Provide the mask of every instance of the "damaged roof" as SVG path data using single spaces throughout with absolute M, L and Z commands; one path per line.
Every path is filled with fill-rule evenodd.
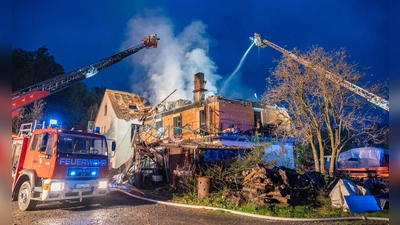
M 253 144 L 249 142 L 239 141 L 225 141 L 221 140 L 218 136 L 213 136 L 215 137 L 207 138 L 200 138 L 192 140 L 184 140 L 176 142 L 160 143 L 161 146 L 168 147 L 174 147 L 191 148 L 198 149 L 196 148 L 205 149 L 247 149 L 251 148 Z
M 122 119 L 129 121 L 133 119 L 142 119 L 151 108 L 148 102 L 142 97 L 132 93 L 107 89 L 106 88 L 106 93 L 111 103 L 113 109 L 117 118 Z

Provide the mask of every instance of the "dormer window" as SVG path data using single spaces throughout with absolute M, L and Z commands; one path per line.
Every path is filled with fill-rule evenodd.
M 129 105 L 129 109 L 138 110 L 138 108 L 136 104 L 134 104 L 130 103 Z
M 138 106 L 136 104 L 130 103 L 129 102 L 128 108 L 130 112 L 135 112 L 139 110 Z

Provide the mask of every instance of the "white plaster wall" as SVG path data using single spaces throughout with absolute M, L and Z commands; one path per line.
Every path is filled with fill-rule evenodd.
M 101 134 L 105 134 L 109 132 L 112 125 L 115 119 L 115 114 L 112 108 L 112 106 L 108 97 L 108 96 L 106 92 L 99 107 L 99 109 L 97 113 L 95 122 L 95 126 L 100 127 L 100 130 Z M 105 116 L 105 105 L 107 105 L 107 113 Z M 112 137 L 106 137 L 109 138 L 114 138 Z M 106 128 L 104 131 L 104 127 Z
M 132 156 L 133 152 L 131 145 L 131 123 L 127 121 L 118 118 L 117 125 L 118 128 L 116 132 L 117 146 L 115 151 L 115 155 L 113 158 L 113 163 L 112 168 L 117 168 L 121 166 L 123 164 Z
M 116 141 L 118 147 L 117 133 L 118 127 L 118 120 L 116 117 L 111 104 L 108 97 L 107 92 L 103 97 L 102 101 L 100 104 L 98 112 L 96 116 L 95 125 L 96 126 L 101 128 L 101 134 L 103 134 L 108 140 L 109 153 L 110 151 L 111 153 L 111 144 L 112 140 Z M 115 160 L 115 155 L 114 157 L 109 159 L 111 169 L 112 168 L 114 168 Z M 107 113 L 108 114 L 104 115 L 105 111 L 105 105 L 107 105 Z

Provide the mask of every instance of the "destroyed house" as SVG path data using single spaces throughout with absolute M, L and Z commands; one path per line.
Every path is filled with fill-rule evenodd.
M 141 123 L 147 112 L 152 107 L 145 103 L 143 97 L 127 92 L 106 89 L 98 110 L 95 121 L 94 126 L 100 128 L 99 132 L 105 135 L 107 139 L 115 141 L 117 145 L 115 150 L 114 157 L 110 158 L 110 168 L 118 168 L 132 156 L 132 152 L 131 143 L 135 126 L 141 125 Z
M 238 99 L 232 99 L 218 95 L 205 98 L 204 93 L 208 90 L 204 89 L 204 73 L 197 73 L 195 76 L 193 102 L 189 100 L 180 100 L 166 102 L 159 107 L 156 115 L 147 118 L 144 124 L 147 135 L 147 140 L 151 142 L 155 138 L 188 139 L 194 139 L 205 136 L 219 136 L 227 134 L 242 134 L 253 135 L 257 132 L 269 136 L 274 136 L 275 128 L 279 126 L 280 128 L 289 129 L 289 117 L 285 109 L 274 106 L 269 106 L 254 102 Z
M 289 121 L 289 117 L 285 109 L 273 106 L 269 106 L 254 102 L 238 99 L 232 99 L 218 95 L 205 97 L 205 92 L 207 91 L 204 87 L 205 82 L 203 73 L 197 73 L 194 77 L 193 101 L 185 100 L 170 101 L 165 103 L 157 109 L 157 113 L 144 121 L 143 129 L 141 129 L 141 137 L 149 143 L 159 143 L 168 155 L 166 169 L 175 170 L 177 166 L 181 166 L 185 164 L 185 160 L 192 163 L 206 160 L 213 161 L 227 161 L 238 156 L 245 150 L 251 148 L 249 141 L 254 143 L 255 137 L 269 138 L 276 137 L 276 128 L 288 130 L 290 125 Z M 275 158 L 285 158 L 290 161 L 282 164 L 289 167 L 294 167 L 292 142 L 287 141 L 284 143 L 274 143 L 269 146 L 268 151 L 274 152 Z M 279 155 L 279 151 L 283 148 L 286 155 Z
M 274 132 L 276 127 L 280 126 L 289 128 L 289 123 L 287 118 L 285 118 L 287 114 L 284 110 L 274 107 L 265 106 L 257 103 L 241 100 L 228 99 L 222 96 L 211 96 L 201 101 L 185 103 L 185 105 L 181 105 L 176 102 L 168 102 L 163 106 L 158 108 L 158 112 L 155 116 L 146 118 L 144 125 L 148 135 L 147 137 L 150 142 L 152 138 L 160 138 L 160 134 L 164 138 L 168 137 L 172 139 L 194 139 L 206 136 L 222 136 L 232 134 L 246 134 L 251 136 L 257 133 L 269 136 L 275 136 Z

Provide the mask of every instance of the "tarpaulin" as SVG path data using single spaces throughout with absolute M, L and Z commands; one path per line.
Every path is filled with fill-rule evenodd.
M 364 168 L 381 167 L 383 163 L 383 160 L 385 160 L 385 151 L 387 155 L 388 154 L 388 150 L 384 150 L 380 148 L 368 147 L 365 147 L 361 148 L 354 148 L 339 154 L 337 164 L 339 169 L 340 168 Z
M 329 195 L 331 199 L 332 206 L 336 208 L 341 208 L 345 211 L 348 211 L 349 209 L 348 205 L 344 197 L 347 196 L 364 195 L 368 195 L 370 194 L 368 190 L 361 186 L 357 185 L 346 179 L 340 179 L 333 188 Z

